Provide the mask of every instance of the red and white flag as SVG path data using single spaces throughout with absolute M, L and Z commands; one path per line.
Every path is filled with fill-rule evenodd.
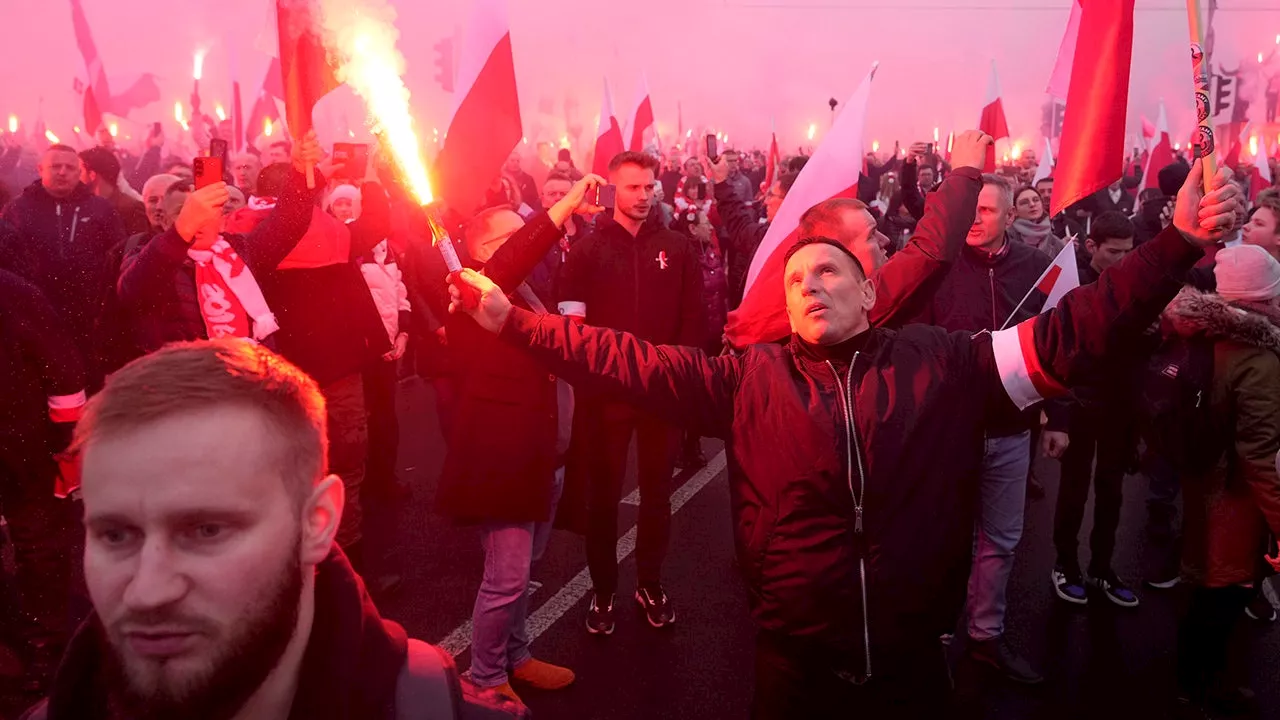
M 1273 180 L 1268 161 L 1266 138 L 1255 139 L 1255 147 L 1251 148 L 1255 151 L 1254 160 L 1254 166 L 1251 170 L 1250 202 L 1256 201 L 1258 194 L 1272 185 Z
M 434 183 L 436 193 L 454 211 L 465 217 L 471 216 L 482 203 L 487 190 L 500 173 L 513 148 L 520 142 L 523 133 L 512 48 L 507 4 L 505 0 L 477 0 L 460 51 L 453 111 L 444 145 L 436 161 Z
M 1079 32 L 1081 13 L 1081 0 L 1073 0 L 1071 12 L 1065 33 L 1062 40 L 1053 72 L 1046 92 L 1052 97 L 1063 102 L 1067 99 Z
M 1082 0 L 1076 58 L 1072 70 L 1050 212 L 1053 217 L 1067 207 L 1112 184 L 1123 176 L 1125 149 L 1125 133 L 1130 71 L 1132 66 L 1135 0 Z
M 1041 158 L 1032 182 L 1033 187 L 1043 179 L 1052 177 L 1054 168 L 1054 160 L 1052 152 L 1052 146 L 1049 138 L 1045 138 L 1045 150 Z
M 1143 143 L 1144 150 L 1149 152 L 1153 146 L 1155 138 L 1157 133 L 1155 125 L 1153 124 L 1144 116 L 1141 116 Z
M 1008 125 L 1001 96 L 1001 92 L 995 63 L 993 59 L 991 66 L 991 71 L 984 105 L 979 124 L 979 129 L 996 140 L 1010 137 Z M 996 150 L 994 143 L 988 147 L 984 172 L 994 172 L 996 168 Z
M 1144 190 L 1151 188 L 1159 189 L 1158 172 L 1174 162 L 1172 142 L 1169 132 L 1167 116 L 1163 100 L 1161 100 L 1159 106 L 1152 144 L 1143 173 L 1142 185 L 1139 194 Z
M 142 107 L 160 99 L 161 94 L 154 75 L 145 73 L 121 94 L 112 94 L 102 60 L 98 53 L 87 18 L 80 0 L 71 0 L 73 30 L 77 45 L 86 66 L 89 87 L 93 88 L 95 101 L 100 111 L 126 118 L 131 110 Z
M 642 77 L 641 87 L 636 106 L 632 114 L 627 135 L 629 139 L 629 150 L 636 152 L 643 152 L 645 145 L 646 135 L 655 134 L 655 116 L 652 106 L 650 93 L 647 82 L 647 78 Z
M 789 329 L 782 278 L 785 252 L 798 240 L 800 218 L 806 210 L 819 203 L 836 197 L 855 198 L 864 155 L 864 132 L 872 81 L 875 71 L 874 66 L 844 106 L 835 123 L 797 178 L 755 253 L 746 280 L 742 304 L 729 314 L 725 333 L 731 345 L 741 348 L 756 343 L 772 342 L 788 335 Z
M 293 136 L 300 139 L 313 128 L 312 111 L 318 101 L 341 84 L 337 79 L 326 49 L 316 29 L 316 19 L 319 9 L 311 0 L 276 0 L 279 59 L 283 81 L 286 118 L 289 131 Z
M 604 91 L 601 111 L 593 159 L 592 172 L 603 177 L 607 177 L 609 163 L 615 156 L 625 150 L 622 132 L 615 111 L 607 77 L 604 82 Z
M 1014 403 L 1022 410 L 1040 401 L 1065 395 L 1066 389 L 1048 373 L 1042 365 L 1035 347 L 1034 333 L 1036 318 L 1030 318 L 1013 327 L 1006 327 L 992 333 L 992 346 L 1002 385 Z M 1076 259 L 1075 242 L 1069 242 L 1062 250 L 1019 304 L 1018 308 L 1036 291 L 1047 296 L 1040 313 L 1055 309 L 1066 294 L 1080 285 Z
M 776 135 L 776 127 L 771 128 L 771 145 L 768 153 L 765 178 L 762 184 L 761 190 L 767 193 L 777 178 L 777 169 L 781 162 L 781 158 Z

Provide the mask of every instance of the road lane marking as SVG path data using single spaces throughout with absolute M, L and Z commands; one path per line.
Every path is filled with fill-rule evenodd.
M 527 618 L 526 625 L 530 642 L 534 641 L 567 613 L 593 589 L 588 568 L 584 567 L 580 572 Z M 673 493 L 671 499 L 671 510 L 672 516 L 726 468 L 726 454 L 722 450 L 704 467 Z M 469 618 L 436 645 L 456 657 L 470 647 L 472 624 Z M 620 563 L 634 552 L 638 527 L 634 525 L 617 541 L 616 560 Z

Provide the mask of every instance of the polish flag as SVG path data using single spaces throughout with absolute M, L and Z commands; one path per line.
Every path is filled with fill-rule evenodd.
M 781 162 L 781 158 L 776 135 L 776 126 L 771 131 L 771 144 L 767 158 L 766 173 L 765 178 L 762 184 L 761 190 L 767 192 L 771 188 L 777 177 L 777 169 Z
M 1054 69 L 1046 92 L 1053 98 L 1065 102 L 1067 98 L 1078 38 L 1082 11 L 1080 0 L 1073 2 L 1067 27 L 1061 43 Z
M 1083 0 L 1079 26 L 1077 62 L 1073 63 L 1050 212 L 1053 217 L 1067 207 L 1112 184 L 1123 176 L 1125 148 L 1125 128 L 1133 50 L 1135 0 Z
M 775 341 L 790 334 L 782 279 L 784 254 L 798 239 L 800 217 L 815 204 L 837 197 L 856 198 L 864 151 L 863 138 L 871 88 L 875 70 L 875 65 L 844 106 L 838 118 L 796 180 L 755 253 L 747 275 L 742 304 L 729 314 L 725 335 L 732 346 L 740 348 L 753 344 Z
M 1009 130 L 1001 96 L 1000 87 L 994 59 L 991 65 L 991 70 L 985 104 L 983 108 L 979 124 L 979 129 L 996 140 L 1010 137 Z M 984 172 L 994 172 L 996 168 L 996 151 L 994 143 L 988 147 Z
M 1069 241 L 1036 283 L 1035 289 L 1047 296 L 1041 310 L 1042 313 L 1055 308 L 1067 293 L 1080 286 L 1075 243 Z
M 1143 179 L 1139 194 L 1144 190 L 1151 188 L 1159 189 L 1158 176 L 1159 171 L 1174 162 L 1174 156 L 1166 112 L 1163 100 L 1161 99 L 1154 132 L 1153 144 L 1149 153 L 1146 165 L 1143 170 Z
M 315 105 L 320 99 L 340 85 L 323 43 L 316 29 L 318 7 L 308 0 L 276 0 L 279 45 L 279 60 L 284 86 L 285 111 L 289 132 L 300 139 L 313 128 L 312 113 Z
M 1049 139 L 1045 137 L 1045 150 L 1041 158 L 1032 182 L 1033 187 L 1043 179 L 1053 177 L 1054 162 L 1051 143 Z
M 644 150 L 645 137 L 647 132 L 655 129 L 655 117 L 652 106 L 650 93 L 647 83 L 647 78 L 642 78 L 640 94 L 635 109 L 631 116 L 630 129 L 627 135 L 630 139 L 629 149 L 634 152 L 640 152 Z
M 451 210 L 465 217 L 472 215 L 482 203 L 487 190 L 500 173 L 511 152 L 521 140 L 523 134 L 506 0 L 477 0 L 460 49 L 455 87 L 453 111 L 449 122 L 445 142 L 436 161 L 433 187 Z
M 1154 140 L 1157 134 L 1156 127 L 1143 115 L 1141 117 L 1142 129 L 1142 133 L 1144 144 L 1144 148 L 1149 152 L 1154 145 Z
M 1273 180 L 1268 161 L 1265 138 L 1261 138 L 1258 144 L 1254 158 L 1254 166 L 1250 172 L 1251 176 L 1250 201 L 1255 201 L 1260 192 L 1270 187 Z
M 603 177 L 607 177 L 609 163 L 615 156 L 625 150 L 622 132 L 616 116 L 607 77 L 604 82 L 604 92 L 592 168 L 592 172 Z

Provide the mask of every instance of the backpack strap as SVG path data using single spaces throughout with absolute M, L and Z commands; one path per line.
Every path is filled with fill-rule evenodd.
M 461 691 L 456 666 L 452 658 L 439 649 L 423 641 L 409 638 L 406 662 L 396 683 L 396 720 L 452 720 L 458 717 L 458 709 L 461 704 Z

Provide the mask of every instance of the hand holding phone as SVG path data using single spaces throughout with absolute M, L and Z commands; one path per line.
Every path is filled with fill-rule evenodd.
M 616 198 L 617 186 L 610 184 L 596 186 L 590 204 L 598 207 L 602 207 L 609 211 L 613 211 L 616 206 Z
M 193 164 L 195 179 L 195 187 L 199 189 L 223 181 L 224 171 L 227 166 L 228 144 L 224 139 L 215 138 L 211 140 L 209 157 L 195 157 Z
M 714 163 L 718 162 L 720 158 L 720 154 L 718 146 L 718 141 L 715 135 L 711 134 L 706 135 L 707 154 L 708 158 Z

